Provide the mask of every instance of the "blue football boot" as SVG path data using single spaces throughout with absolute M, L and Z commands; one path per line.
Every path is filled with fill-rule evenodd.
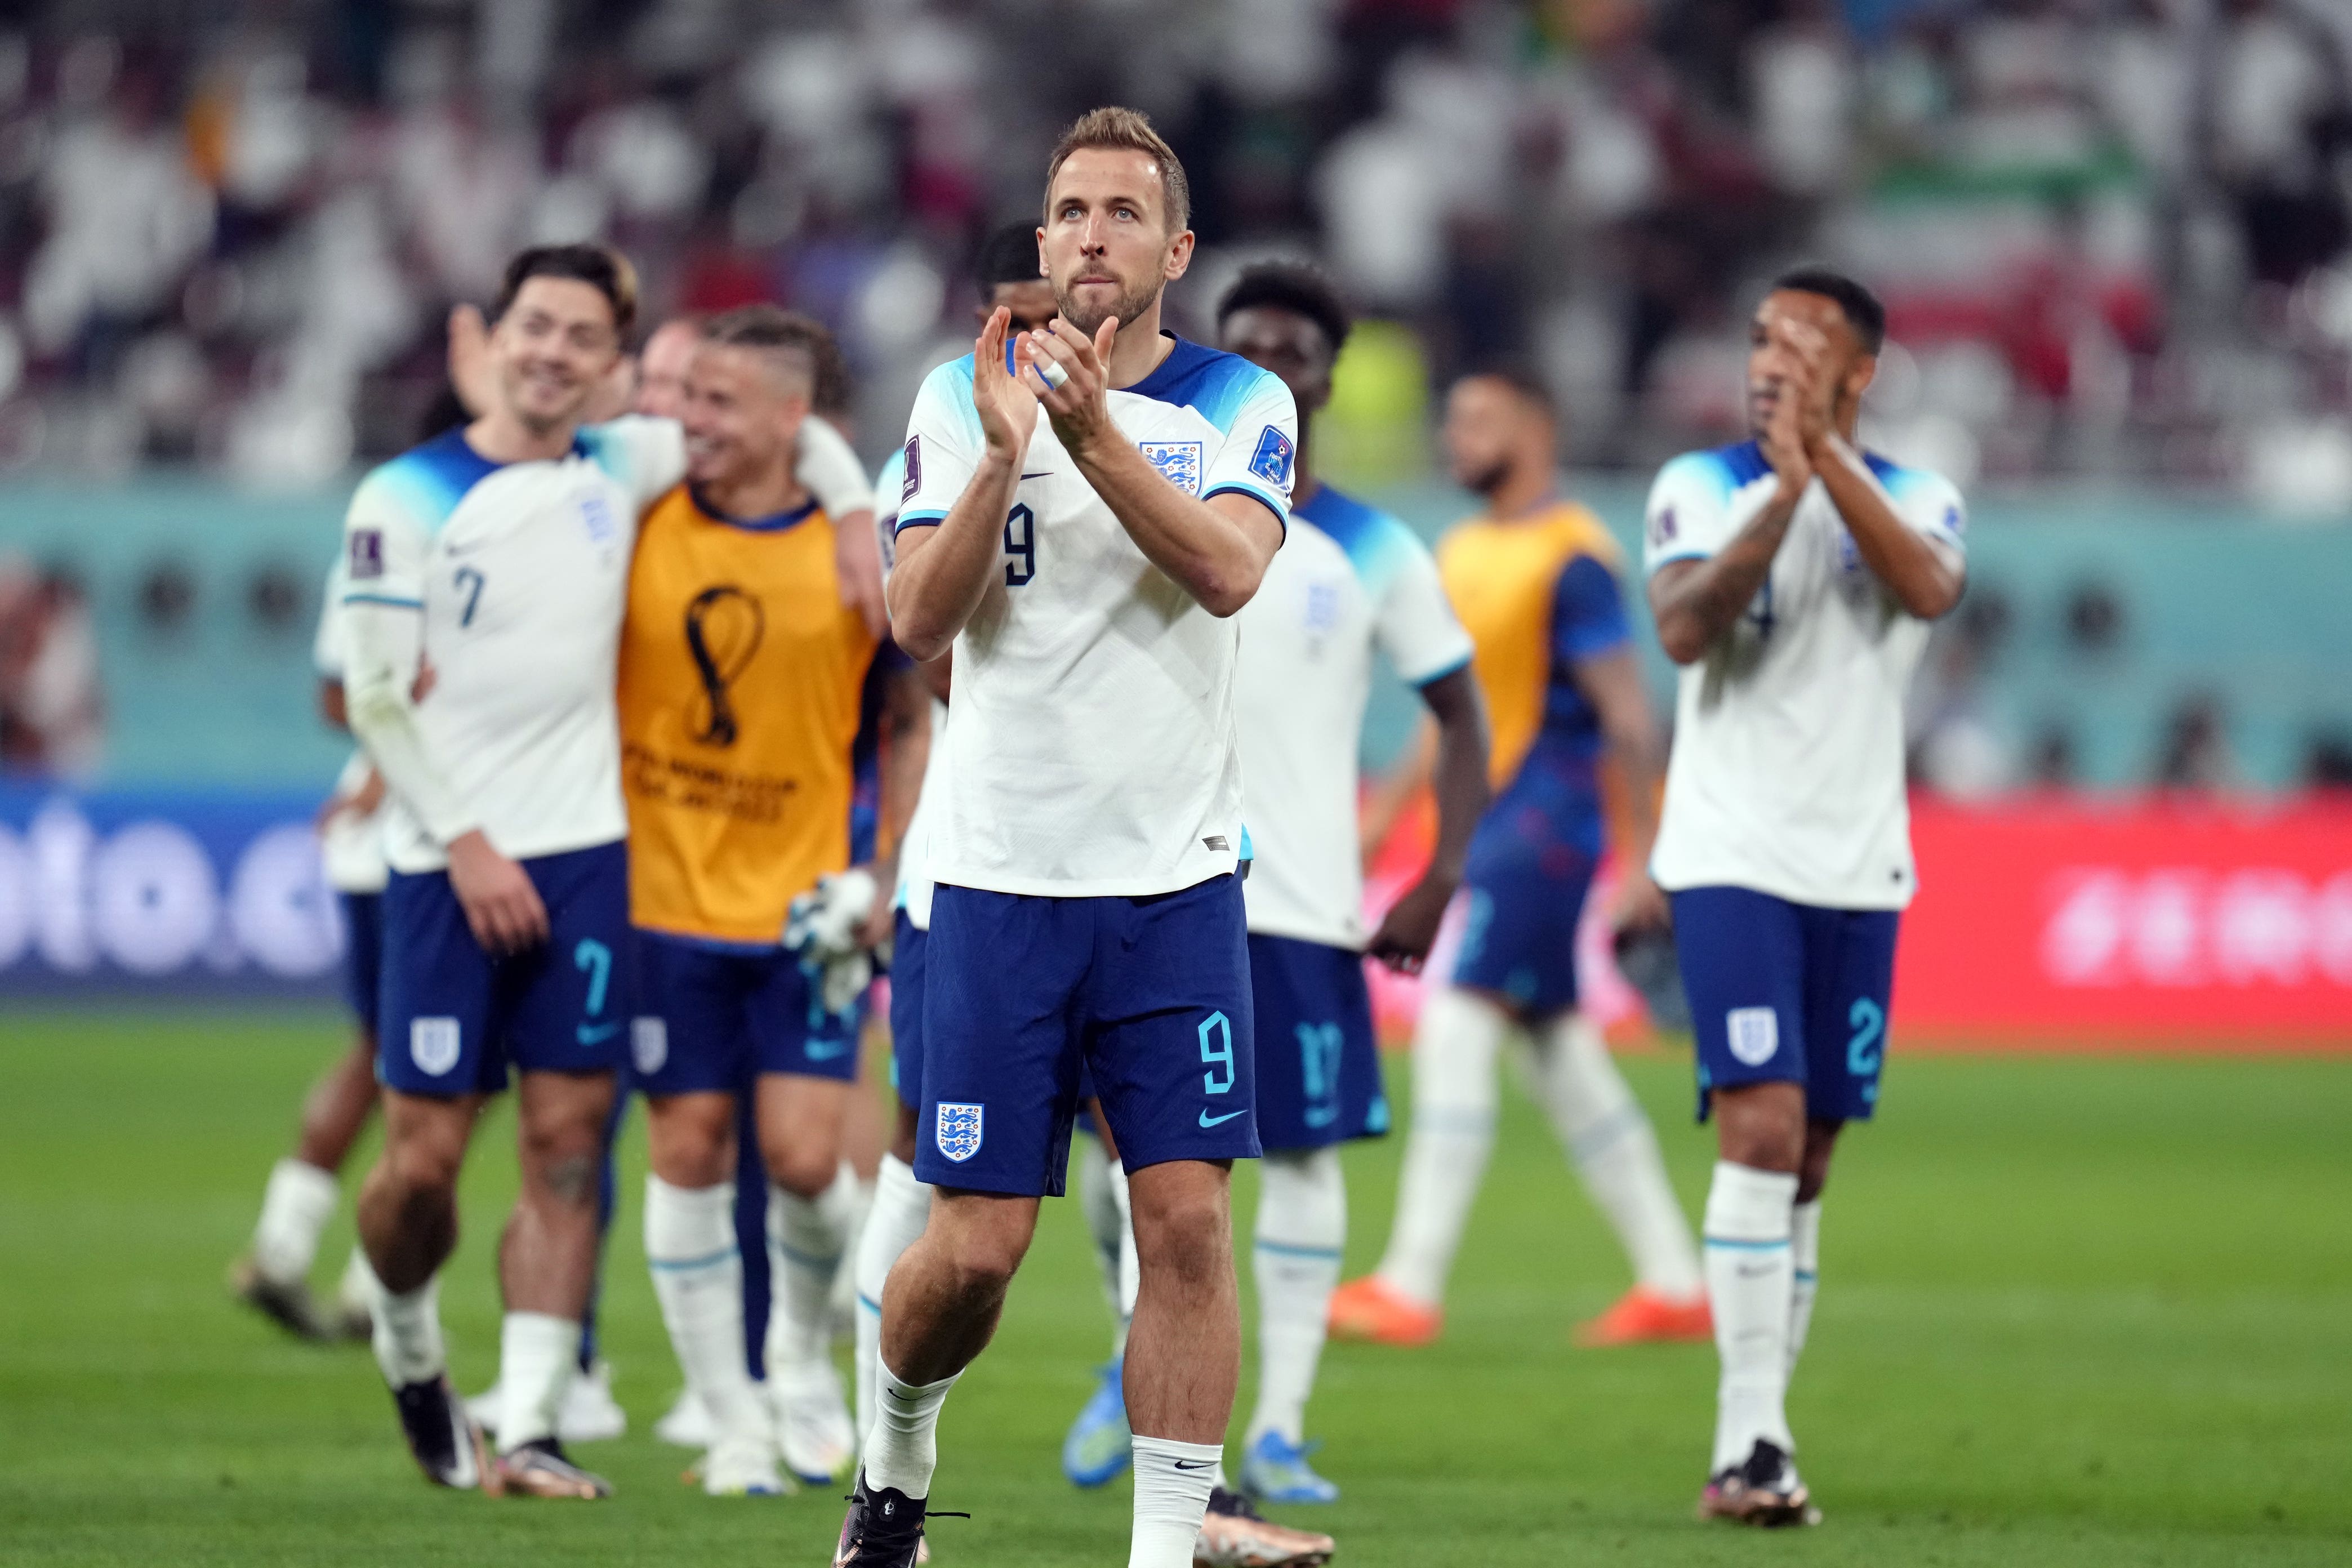
M 1265 1502 L 1286 1505 L 1334 1503 L 1340 1493 L 1335 1484 L 1317 1474 L 1307 1462 L 1309 1455 L 1321 1445 L 1313 1443 L 1292 1444 L 1278 1432 L 1269 1428 L 1246 1448 L 1243 1459 L 1242 1490 Z
M 1116 1358 L 1100 1370 L 1100 1382 L 1069 1429 L 1062 1453 L 1065 1473 L 1075 1485 L 1087 1489 L 1103 1486 L 1129 1468 L 1132 1461 L 1132 1436 L 1123 1402 L 1123 1358 Z

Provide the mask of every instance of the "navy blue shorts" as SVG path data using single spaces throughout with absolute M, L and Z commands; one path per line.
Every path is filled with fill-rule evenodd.
M 921 1181 L 951 1188 L 1023 1195 L 1061 1194 L 1083 1067 L 1087 1071 L 1129 1172 L 1173 1160 L 1223 1161 L 1257 1156 L 1249 963 L 1241 880 L 1228 873 L 1173 893 L 1147 897 L 1055 898 L 940 886 L 925 956 L 921 1116 L 915 1173 Z
M 1465 919 L 1452 976 L 1454 985 L 1498 994 L 1524 1017 L 1539 1018 L 1573 1008 L 1578 1001 L 1574 940 L 1601 847 L 1601 829 L 1597 796 L 1582 802 L 1552 798 L 1559 792 L 1516 781 L 1480 822 L 1467 856 L 1464 882 Z
M 803 968 L 797 955 L 778 946 L 741 947 L 643 929 L 636 932 L 641 993 L 633 1051 L 635 1088 L 652 1097 L 699 1091 L 740 1092 L 762 1074 L 786 1074 L 848 1081 L 856 1077 L 859 1008 L 839 1015 L 824 1011 L 820 974 Z
M 1318 942 L 1254 933 L 1248 939 L 1254 1005 L 1259 1139 L 1265 1149 L 1279 1152 L 1306 1151 L 1388 1131 L 1390 1124 L 1363 957 L 1356 951 Z
M 338 893 L 346 939 L 344 961 L 344 995 L 352 1014 L 373 1033 L 379 1022 L 383 958 L 382 896 L 376 893 Z
M 446 873 L 393 874 L 383 898 L 383 957 L 377 1077 L 388 1088 L 413 1094 L 448 1096 L 500 1091 L 507 1086 L 510 1066 L 523 1071 L 604 1072 L 617 1068 L 626 1051 L 625 1031 L 634 1005 L 625 848 L 615 843 L 520 861 L 547 909 L 551 940 L 525 953 L 494 961 L 472 935 Z
M 914 926 L 903 907 L 897 913 L 890 974 L 891 985 L 890 1023 L 894 1087 L 902 1104 L 919 1111 L 922 1109 L 923 1061 L 923 1018 L 929 933 Z
M 1809 1119 L 1826 1121 L 1868 1120 L 1875 1109 L 1886 1032 L 1899 914 L 1893 910 L 1848 910 L 1804 905 L 1738 887 L 1706 887 L 1674 892 L 1671 898 L 1680 965 L 1690 1005 L 1696 1049 L 1699 1120 L 1706 1119 L 1711 1089 L 1767 1081 L 1793 1082 L 1804 1087 Z

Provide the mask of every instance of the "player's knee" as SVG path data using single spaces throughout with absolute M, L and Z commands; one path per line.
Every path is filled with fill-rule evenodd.
M 462 1163 L 464 1142 L 422 1131 L 387 1141 L 383 1162 L 393 1187 L 398 1192 L 404 1204 L 453 1197 Z
M 1026 1250 L 1026 1237 L 999 1226 L 958 1227 L 947 1239 L 945 1252 L 951 1277 L 950 1289 L 956 1299 L 968 1310 L 978 1310 L 1003 1298 Z
M 823 1194 L 839 1175 L 839 1156 L 835 1149 L 796 1148 L 763 1151 L 763 1160 L 772 1184 L 795 1196 L 812 1201 Z
M 1715 1094 L 1713 1110 L 1718 1131 L 1718 1148 L 1724 1161 L 1759 1170 L 1794 1173 L 1800 1171 L 1806 1147 L 1806 1130 L 1801 1100 L 1780 1091 L 1792 1086 L 1761 1084 L 1736 1089 L 1719 1089 Z
M 1206 1192 L 1188 1193 L 1159 1204 L 1148 1215 L 1139 1206 L 1135 1215 L 1139 1259 L 1147 1275 L 1166 1272 L 1190 1283 L 1207 1282 L 1222 1272 L 1231 1277 L 1230 1215 L 1220 1193 Z

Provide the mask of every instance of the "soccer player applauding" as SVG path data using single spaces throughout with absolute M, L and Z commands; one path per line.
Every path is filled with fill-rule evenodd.
M 416 1460 L 437 1483 L 541 1496 L 602 1497 L 606 1484 L 569 1464 L 554 1437 L 555 1413 L 572 1374 L 594 1264 L 601 1141 L 630 1015 L 625 816 L 613 676 L 633 537 L 640 508 L 677 480 L 683 462 L 675 424 L 629 419 L 583 431 L 578 421 L 616 363 L 635 310 L 635 279 L 625 259 L 600 246 L 559 246 L 524 251 L 507 268 L 488 346 L 488 403 L 478 417 L 371 472 L 354 494 L 346 524 L 345 682 L 350 721 L 388 784 L 379 1076 L 384 1087 L 385 1148 L 360 1198 L 360 1234 L 382 1288 L 374 1345 Z M 521 1190 L 499 1252 L 502 1296 L 500 1457 L 493 1467 L 449 1388 L 436 1297 L 436 1274 L 457 1241 L 457 1177 L 483 1099 L 503 1088 L 518 1068 Z
M 1903 696 L 1933 621 L 1957 605 L 1964 586 L 1961 498 L 1947 479 L 1860 450 L 1856 420 L 1885 332 L 1884 308 L 1852 279 L 1810 268 L 1781 277 L 1755 312 L 1748 362 L 1749 442 L 1676 458 L 1658 476 L 1646 510 L 1648 590 L 1664 647 L 1682 670 L 1675 737 L 1653 872 L 1669 892 L 1697 1047 L 1700 1116 L 1714 1115 L 1720 1150 L 1705 1213 L 1705 1264 L 1721 1361 L 1717 1424 L 1701 1516 L 1775 1525 L 1817 1519 L 1796 1469 L 1783 1397 L 1809 1324 L 1816 1289 L 1821 1194 L 1841 1126 L 1873 1114 L 1885 1045 L 1897 916 L 1915 890 L 1905 791 Z
M 1249 978 L 1241 879 L 1241 773 L 1234 700 L 1236 626 L 1283 537 L 1297 436 L 1293 398 L 1275 375 L 1160 331 L 1162 293 L 1193 253 L 1183 170 L 1141 114 L 1106 108 L 1080 119 L 1050 162 L 1039 249 L 1060 310 L 1051 331 L 1008 338 L 1005 311 L 993 312 L 971 357 L 939 368 L 926 382 L 911 418 L 890 599 L 895 636 L 918 660 L 955 653 L 944 787 L 929 848 L 938 885 L 927 949 L 919 1177 L 939 1188 L 926 1232 L 892 1268 L 884 1298 L 878 1416 L 834 1561 L 845 1568 L 908 1568 L 919 1552 L 942 1402 L 991 1335 L 1047 1193 L 1060 1193 L 1082 1068 L 1087 1069 L 1129 1175 L 1141 1279 L 1125 1366 L 1136 1475 L 1131 1568 L 1188 1568 L 1207 1502 L 1237 1377 L 1239 1330 L 1230 1235 L 1230 1161 L 1256 1153 Z

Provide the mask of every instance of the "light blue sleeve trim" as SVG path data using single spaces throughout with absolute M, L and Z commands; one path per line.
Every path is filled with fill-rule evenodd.
M 1653 575 L 1665 565 L 1682 561 L 1710 559 L 1716 552 L 1694 546 L 1681 546 L 1647 563 L 1644 575 Z
M 399 596 L 369 593 L 347 593 L 341 601 L 345 605 L 365 604 L 415 609 L 422 609 L 422 600 Z
M 1227 480 L 1216 484 L 1201 497 L 1204 501 L 1223 493 L 1237 493 L 1246 495 L 1266 506 L 1276 515 L 1286 539 L 1289 523 L 1289 507 L 1274 492 L 1236 480 Z
M 1422 689 L 1469 668 L 1474 661 L 1473 654 L 1465 654 L 1432 673 L 1408 679 L 1408 683 L 1418 689 Z
M 893 538 L 910 528 L 940 525 L 948 514 L 943 511 L 921 511 L 902 514 L 897 519 L 893 531 Z

